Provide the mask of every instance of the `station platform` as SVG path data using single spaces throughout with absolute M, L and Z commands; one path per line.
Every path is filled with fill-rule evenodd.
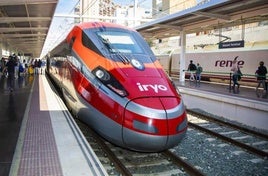
M 268 134 L 268 95 L 266 91 L 260 88 L 256 91 L 256 87 L 240 86 L 240 90 L 239 93 L 234 93 L 230 89 L 230 85 L 226 84 L 206 82 L 201 82 L 200 86 L 196 86 L 196 84 L 187 80 L 184 84 L 175 81 L 175 84 L 180 92 L 182 96 L 184 103 L 189 110 L 193 110 L 207 114 L 209 114 L 214 117 L 229 121 L 233 123 L 237 123 L 237 125 L 241 125 L 247 128 Z
M 176 86 L 177 86 L 180 88 L 187 88 L 195 90 L 207 91 L 212 93 L 216 93 L 230 96 L 244 98 L 246 99 L 259 101 L 264 102 L 268 102 L 268 95 L 265 91 L 264 92 L 262 87 L 260 88 L 256 91 L 256 87 L 246 86 L 240 86 L 239 93 L 233 93 L 232 89 L 231 91 L 230 89 L 230 85 L 228 84 L 219 83 L 211 82 L 202 82 L 201 81 L 200 86 L 195 86 L 197 85 L 193 82 L 189 82 L 187 79 L 184 83 L 182 83 L 177 80 L 174 81 L 174 82 Z
M 0 176 L 30 176 L 43 175 L 63 176 L 96 175 L 108 175 L 93 151 L 87 142 L 71 116 L 69 112 L 53 87 L 45 75 L 32 75 L 25 76 L 15 79 L 15 90 L 12 92 L 9 91 L 6 77 L 2 76 L 0 83 L 0 139 L 1 143 L 0 148 Z M 203 92 L 207 95 L 214 93 L 218 96 L 227 95 L 229 98 L 234 97 L 245 99 L 254 103 L 258 102 L 262 103 L 266 106 L 268 102 L 267 94 L 257 93 L 255 88 L 241 86 L 239 94 L 234 94 L 229 91 L 229 85 L 213 84 L 202 82 L 199 88 L 187 82 L 184 85 L 175 80 L 176 85 L 183 92 L 187 91 L 192 92 Z
M 48 80 L 45 75 L 33 75 L 29 76 L 25 76 L 15 79 L 15 88 L 13 92 L 8 91 L 7 78 L 1 76 L 0 94 L 1 102 L 0 111 L 1 115 L 0 122 L 0 176 L 22 176 L 51 175 L 55 176 L 92 175 L 108 175 L 98 159 L 74 121 L 69 112 L 60 98 L 57 94 L 53 87 L 51 87 Z

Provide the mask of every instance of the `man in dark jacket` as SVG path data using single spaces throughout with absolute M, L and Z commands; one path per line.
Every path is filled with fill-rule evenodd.
M 264 62 L 262 61 L 259 63 L 260 65 L 257 70 L 255 74 L 256 74 L 258 82 L 258 87 L 257 85 L 256 89 L 257 91 L 261 84 L 262 84 L 264 90 L 267 90 L 266 83 L 266 79 L 267 69 L 264 65 Z
M 12 93 L 14 89 L 15 70 L 16 65 L 17 67 L 17 62 L 15 57 L 10 56 L 8 62 L 6 63 L 6 67 L 8 74 L 8 83 L 9 89 Z
M 192 62 L 194 61 L 190 60 L 190 64 L 188 66 L 187 72 L 188 70 L 190 73 L 190 79 L 189 77 L 190 84 L 191 86 L 191 82 L 195 80 L 195 76 L 194 75 L 196 71 L 196 65 Z

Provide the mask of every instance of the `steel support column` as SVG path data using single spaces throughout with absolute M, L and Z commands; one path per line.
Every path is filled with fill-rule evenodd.
M 186 69 L 185 64 L 185 60 L 186 44 L 186 34 L 184 30 L 181 30 L 180 33 L 180 44 L 181 48 L 180 57 L 180 64 L 179 62 L 180 68 L 180 80 L 181 84 L 185 84 L 185 74 L 184 70 Z

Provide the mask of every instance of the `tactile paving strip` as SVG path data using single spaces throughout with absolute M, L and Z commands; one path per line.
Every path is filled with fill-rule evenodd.
M 49 111 L 43 109 L 48 109 L 43 87 L 42 84 L 42 79 L 36 78 L 33 93 L 30 110 L 25 133 L 24 141 L 21 154 L 19 170 L 18 171 L 18 176 L 36 176 L 40 175 L 44 176 L 48 175 L 59 176 L 63 175 L 61 167 L 55 140 L 52 127 Z

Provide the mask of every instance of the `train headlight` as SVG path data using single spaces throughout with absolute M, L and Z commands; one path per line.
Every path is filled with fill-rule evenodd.
M 111 78 L 110 77 L 109 73 L 108 73 L 104 70 L 98 69 L 100 70 L 97 70 L 95 74 L 100 80 L 107 81 Z
M 124 88 L 119 82 L 119 81 L 114 78 L 110 73 L 103 68 L 99 66 L 100 67 L 95 68 L 92 72 L 102 83 L 114 92 L 119 95 L 123 97 L 127 96 L 128 94 L 126 90 Z
M 96 72 L 96 76 L 100 79 L 102 79 L 103 75 L 104 77 L 104 72 L 100 70 L 97 70 Z

